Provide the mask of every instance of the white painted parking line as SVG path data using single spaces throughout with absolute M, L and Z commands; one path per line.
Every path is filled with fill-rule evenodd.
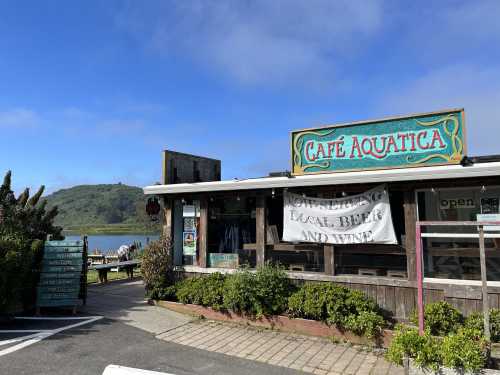
M 26 333 L 37 332 L 33 334 L 22 336 L 17 338 L 1 341 L 0 342 L 0 346 L 2 346 L 18 342 L 20 343 L 0 351 L 0 356 L 6 355 L 24 348 L 63 331 L 71 329 L 94 322 L 103 318 L 102 316 L 90 316 L 86 317 L 71 317 L 67 318 L 61 317 L 51 317 L 47 318 L 39 317 L 17 317 L 14 319 L 31 320 L 81 320 L 80 322 L 50 330 L 0 330 L 0 334 L 5 333 Z
M 127 367 L 123 366 L 113 365 L 111 364 L 106 367 L 102 375 L 175 375 L 173 374 L 168 373 L 153 371 L 145 370 L 134 368 Z

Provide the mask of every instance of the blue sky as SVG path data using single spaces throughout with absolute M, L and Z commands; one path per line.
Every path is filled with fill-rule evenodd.
M 161 150 L 165 148 L 222 159 L 223 178 L 259 176 L 289 168 L 289 131 L 312 126 L 465 106 L 470 155 L 500 153 L 500 1 L 382 1 L 318 0 L 118 1 L 0 1 L 0 172 L 13 169 L 15 187 L 46 185 L 49 191 L 84 183 L 124 183 L 141 186 L 160 180 Z

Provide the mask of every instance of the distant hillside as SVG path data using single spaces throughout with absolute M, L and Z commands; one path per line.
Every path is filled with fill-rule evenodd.
M 148 229 L 153 230 L 150 220 L 145 211 L 147 199 L 140 188 L 121 184 L 105 184 L 101 185 L 82 185 L 57 191 L 46 197 L 48 207 L 58 205 L 59 213 L 55 221 L 56 225 L 62 226 L 66 230 L 73 230 L 80 231 L 80 228 L 87 228 L 86 232 L 123 232 Z

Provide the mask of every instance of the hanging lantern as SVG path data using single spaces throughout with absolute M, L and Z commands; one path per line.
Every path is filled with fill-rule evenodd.
M 149 198 L 146 205 L 146 211 L 147 213 L 150 217 L 152 221 L 158 221 L 158 216 L 160 212 L 161 208 L 159 201 L 157 197 L 153 197 L 155 198 Z

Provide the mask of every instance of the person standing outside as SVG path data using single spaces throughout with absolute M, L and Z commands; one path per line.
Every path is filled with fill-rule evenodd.
M 136 248 L 135 244 L 131 244 L 133 245 L 121 245 L 117 251 L 119 262 L 123 262 L 125 261 L 132 260 L 133 256 L 133 254 Z M 128 278 L 133 278 L 133 266 L 127 266 L 123 268 L 125 268 L 127 275 Z

